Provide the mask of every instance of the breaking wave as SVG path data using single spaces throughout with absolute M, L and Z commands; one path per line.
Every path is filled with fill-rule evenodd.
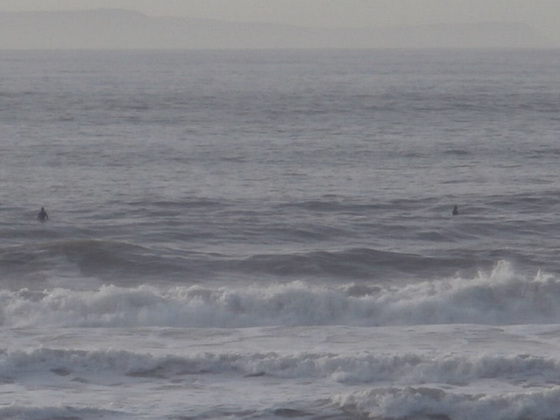
M 198 327 L 233 328 L 271 326 L 345 325 L 354 326 L 376 326 L 442 324 L 473 324 L 506 325 L 535 323 L 540 324 L 557 323 L 560 315 L 560 278 L 538 272 L 533 278 L 517 273 L 509 263 L 500 261 L 491 272 L 482 272 L 472 278 L 452 278 L 403 284 L 384 285 L 360 283 L 350 283 L 334 287 L 297 282 L 283 284 L 222 287 L 197 286 L 164 288 L 146 285 L 130 288 L 104 285 L 95 290 L 70 290 L 66 288 L 57 288 L 41 291 L 20 290 L 0 292 L 0 325 L 11 327 L 53 326 L 58 327 Z

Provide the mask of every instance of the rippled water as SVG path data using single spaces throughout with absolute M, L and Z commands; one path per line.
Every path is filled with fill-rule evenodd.
M 559 51 L 497 51 L 23 52 L 1 52 L 0 71 L 0 326 L 0 380 L 6 390 L 0 398 L 2 418 L 319 418 L 485 418 L 555 418 L 560 414 L 558 365 L 560 298 L 558 247 L 560 96 Z M 39 224 L 35 214 L 44 205 L 51 220 Z M 461 214 L 450 215 L 455 204 Z

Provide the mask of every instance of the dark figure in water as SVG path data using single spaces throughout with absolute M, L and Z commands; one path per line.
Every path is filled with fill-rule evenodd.
M 43 206 L 37 216 L 37 219 L 42 222 L 44 222 L 49 219 L 48 215 Z
M 458 207 L 459 206 L 455 205 L 452 211 L 452 215 L 454 215 L 454 216 L 459 214 Z

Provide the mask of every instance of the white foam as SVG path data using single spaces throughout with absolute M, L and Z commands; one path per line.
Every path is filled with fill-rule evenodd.
M 198 412 L 203 418 L 219 416 L 201 414 L 221 401 L 219 412 L 235 412 L 241 405 L 244 410 L 269 410 L 302 407 L 312 412 L 318 401 L 332 400 L 329 411 L 357 412 L 362 416 L 385 418 L 418 418 L 441 415 L 451 418 L 508 418 L 555 418 L 547 415 L 554 411 L 554 394 L 546 394 L 547 390 L 556 390 L 560 381 L 560 363 L 557 359 L 560 330 L 558 325 L 496 327 L 469 325 L 431 325 L 409 327 L 347 327 L 343 326 L 273 327 L 231 329 L 177 328 L 3 328 L 4 348 L 0 349 L 0 381 L 19 407 L 37 407 L 37 418 L 73 417 L 80 418 L 100 418 L 83 410 L 113 410 L 126 417 L 137 418 L 129 407 L 151 414 L 156 397 L 159 413 L 165 405 L 165 415 L 142 418 L 175 418 Z M 52 408 L 62 398 L 69 407 Z M 517 411 L 503 406 L 521 401 Z M 22 411 L 21 418 L 33 417 L 36 413 Z M 469 415 L 456 416 L 462 410 Z
M 98 350 L 90 351 L 41 348 L 29 351 L 18 350 L 4 352 L 0 366 L 0 376 L 31 375 L 59 371 L 80 375 L 96 375 L 102 372 L 116 376 L 161 375 L 171 377 L 179 375 L 203 373 L 235 373 L 241 375 L 263 374 L 275 377 L 313 379 L 321 378 L 340 383 L 386 383 L 415 384 L 434 383 L 463 384 L 481 380 L 496 379 L 511 382 L 533 378 L 541 382 L 554 382 L 560 378 L 560 361 L 550 357 L 522 355 L 425 355 L 416 353 L 343 355 L 325 352 L 307 352 L 289 353 L 266 352 L 246 353 L 234 352 L 158 355 L 120 350 Z
M 37 293 L 26 290 L 0 292 L 0 323 L 5 326 L 131 327 L 148 326 L 233 328 L 238 327 L 317 325 L 343 325 L 366 326 L 439 324 L 479 324 L 500 325 L 538 323 L 556 323 L 560 315 L 560 280 L 553 276 L 539 273 L 533 278 L 527 278 L 516 273 L 510 264 L 501 261 L 491 273 L 482 273 L 471 279 L 457 278 L 434 280 L 397 286 L 349 285 L 334 287 L 312 285 L 301 282 L 277 285 L 209 288 L 198 286 L 163 289 L 145 285 L 133 288 L 125 288 L 108 285 L 89 291 L 56 288 Z
M 440 388 L 428 387 L 382 388 L 361 391 L 350 395 L 338 396 L 332 399 L 345 410 L 370 418 L 392 418 L 396 419 L 421 418 L 447 418 L 457 420 L 488 419 L 500 420 L 523 419 L 550 419 L 558 417 L 559 409 L 560 387 L 556 386 L 547 389 L 529 389 L 524 392 L 513 392 L 494 395 L 483 393 L 473 394 L 457 392 L 451 392 Z

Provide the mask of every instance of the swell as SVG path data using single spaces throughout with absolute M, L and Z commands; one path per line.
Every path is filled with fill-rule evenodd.
M 341 281 L 354 280 L 394 281 L 407 278 L 425 278 L 434 276 L 438 273 L 449 275 L 473 266 L 473 253 L 464 253 L 448 250 L 447 255 L 428 255 L 384 250 L 367 247 L 346 248 L 342 246 L 327 250 L 321 250 L 306 244 L 295 246 L 277 244 L 275 253 L 257 252 L 268 248 L 257 244 L 246 245 L 241 253 L 239 244 L 228 246 L 221 243 L 215 247 L 210 244 L 205 246 L 162 242 L 145 246 L 122 240 L 71 239 L 29 243 L 0 249 L 0 270 L 2 280 L 32 288 L 44 285 L 42 280 L 71 274 L 82 278 L 89 278 L 117 285 L 139 285 L 147 282 L 161 284 L 172 282 L 185 285 L 220 279 L 231 281 L 235 280 L 286 281 L 309 279 Z M 440 235 L 429 231 L 424 235 L 436 240 Z M 492 262 L 479 258 L 477 264 Z M 301 249 L 294 252 L 292 248 Z
M 73 239 L 71 240 L 53 240 L 45 242 L 37 242 L 0 249 L 1 262 L 0 269 L 3 281 L 14 286 L 35 288 L 44 286 L 46 281 L 72 276 L 77 280 L 94 279 L 102 281 L 109 281 L 123 285 L 136 284 L 147 281 L 151 278 L 158 278 L 163 283 L 174 280 L 180 275 L 188 275 L 190 269 L 180 262 L 185 257 L 177 257 L 171 253 L 161 254 L 152 249 L 124 241 L 85 239 Z
M 462 267 L 457 258 L 450 263 L 445 259 L 408 253 L 385 251 L 368 248 L 352 248 L 332 251 L 314 251 L 305 253 L 287 254 L 270 254 L 254 255 L 236 264 L 244 271 L 293 277 L 302 276 L 312 276 L 322 279 L 389 279 L 396 281 L 401 277 L 419 276 L 436 271 L 441 271 L 447 265 L 451 265 L 455 271 Z

